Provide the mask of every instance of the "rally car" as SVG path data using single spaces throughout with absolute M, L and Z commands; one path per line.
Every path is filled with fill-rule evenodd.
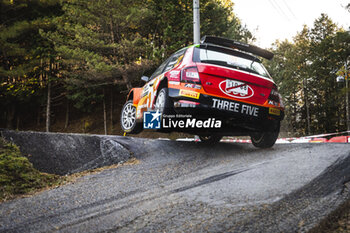
M 184 117 L 188 116 L 200 119 L 214 121 L 214 123 L 209 122 L 206 126 L 213 126 L 220 120 L 219 127 L 207 127 L 197 128 L 192 126 L 201 126 L 205 123 L 197 124 L 192 120 L 186 127 L 160 128 L 159 131 L 183 131 L 198 135 L 202 141 L 217 142 L 224 136 L 250 136 L 254 146 L 264 148 L 273 146 L 278 136 L 280 128 L 280 122 L 284 117 L 284 108 L 281 96 L 278 92 L 276 85 L 262 64 L 258 56 L 267 59 L 273 59 L 273 53 L 255 46 L 229 39 L 211 36 L 204 36 L 200 43 L 179 50 L 173 54 L 158 67 L 151 77 L 144 76 L 140 78 L 147 83 L 142 88 L 133 88 L 129 93 L 121 114 L 121 127 L 126 132 L 135 134 L 142 131 L 145 113 L 156 110 L 153 119 L 157 117 L 177 116 Z

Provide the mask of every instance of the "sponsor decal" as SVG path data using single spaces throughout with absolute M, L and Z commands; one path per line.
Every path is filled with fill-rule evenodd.
M 181 71 L 176 70 L 172 70 L 171 72 L 170 70 L 170 77 L 168 78 L 177 78 L 179 76 L 180 72 Z
M 137 110 L 137 117 L 138 119 L 142 117 L 142 113 L 141 110 L 145 108 L 147 108 L 147 104 L 141 104 L 136 106 Z
M 269 114 L 280 116 L 280 110 L 275 108 L 269 108 Z
M 164 77 L 164 75 L 162 75 L 155 79 L 155 81 L 153 83 L 153 88 L 151 88 L 150 93 L 149 99 L 148 97 L 147 100 L 147 105 L 150 109 L 151 108 L 155 100 L 156 95 L 157 93 L 157 89 L 160 82 Z
M 257 107 L 244 104 L 236 102 L 224 100 L 217 99 L 213 98 L 213 102 L 212 107 L 215 108 L 222 110 L 230 111 L 247 115 L 251 116 L 258 117 L 259 112 L 259 108 Z
M 140 109 L 147 107 L 147 104 L 143 104 L 141 105 L 136 106 Z
M 158 84 L 163 77 L 164 76 L 160 76 L 147 83 L 145 85 L 143 88 L 142 92 L 141 97 L 142 98 L 150 94 L 150 97 L 152 101 L 156 93 L 156 87 L 158 87 Z M 147 105 L 149 105 L 148 103 Z
M 178 81 L 169 81 L 169 84 L 172 85 L 180 85 L 180 82 Z
M 157 112 L 144 112 L 143 123 L 143 128 L 146 129 L 160 129 L 161 125 L 161 117 L 160 119 L 161 114 L 158 109 Z
M 140 109 L 137 109 L 137 113 L 136 114 L 137 118 L 140 118 L 141 117 L 141 113 Z
M 254 94 L 254 93 L 253 89 L 247 84 L 239 81 L 227 79 L 219 83 L 219 87 L 222 92 L 227 95 L 235 98 L 244 99 L 252 97 Z
M 149 92 L 150 87 L 148 86 L 150 85 L 146 84 L 143 89 L 141 94 L 141 98 L 145 97 L 145 95 L 146 97 Z
M 191 98 L 199 99 L 200 93 L 192 91 L 186 90 L 181 89 L 179 94 L 182 96 L 188 97 Z
M 196 84 L 191 84 L 187 83 L 186 85 L 185 83 L 185 87 L 190 88 L 201 89 L 201 86 Z

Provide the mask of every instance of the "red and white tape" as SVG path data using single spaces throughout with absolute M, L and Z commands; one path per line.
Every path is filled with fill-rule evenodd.
M 321 134 L 302 137 L 279 138 L 278 138 L 276 142 L 277 144 L 290 143 L 350 143 L 350 135 L 349 137 L 350 131 L 342 131 L 344 132 L 333 133 Z M 251 143 L 251 140 L 232 138 L 234 137 L 227 137 L 220 141 L 227 142 L 247 143 Z M 327 140 L 325 137 L 329 137 L 330 136 L 335 136 Z M 338 135 L 345 135 L 343 136 L 336 136 Z
M 246 143 L 251 143 L 251 140 L 247 139 L 243 139 L 229 138 L 228 137 L 223 139 L 220 141 L 225 142 L 231 142 Z
M 350 131 L 342 131 L 344 132 L 335 133 L 321 134 L 302 137 L 278 138 L 275 144 L 294 143 L 350 143 Z M 247 139 L 240 139 L 232 137 L 225 137 L 220 141 L 223 142 L 246 143 L 251 143 L 251 140 Z M 183 138 L 175 139 L 178 141 L 196 141 L 196 142 L 200 141 L 199 137 L 195 136 L 194 138 Z M 330 136 L 336 136 L 328 139 L 324 138 Z M 337 136 L 338 135 L 345 135 L 343 136 Z M 168 139 L 161 139 L 164 140 L 170 140 Z M 344 134 L 349 134 L 347 135 Z

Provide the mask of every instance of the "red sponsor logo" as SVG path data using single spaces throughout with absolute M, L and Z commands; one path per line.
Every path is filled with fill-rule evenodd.
M 239 81 L 227 79 L 221 82 L 220 81 L 219 87 L 222 92 L 227 95 L 232 97 L 237 98 L 244 99 L 252 97 L 254 94 L 254 92 L 252 88 L 247 84 Z

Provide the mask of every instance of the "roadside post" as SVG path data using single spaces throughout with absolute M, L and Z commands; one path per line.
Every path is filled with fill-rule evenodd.
M 193 0 L 193 43 L 195 44 L 199 44 L 200 42 L 200 13 L 199 4 L 199 0 Z
M 350 131 L 350 118 L 349 114 L 350 116 L 349 109 L 349 97 L 348 80 L 348 66 L 347 68 L 348 57 L 345 62 L 345 79 L 346 95 L 346 117 L 347 127 L 347 131 Z
M 348 62 L 348 57 L 345 61 L 345 65 L 344 66 L 345 70 L 344 72 L 344 76 L 341 76 L 341 75 L 336 78 L 336 81 L 337 83 L 341 83 L 345 82 L 345 103 L 346 115 L 346 119 L 347 131 L 350 131 L 350 114 L 349 97 L 349 86 L 348 81 L 349 77 Z

